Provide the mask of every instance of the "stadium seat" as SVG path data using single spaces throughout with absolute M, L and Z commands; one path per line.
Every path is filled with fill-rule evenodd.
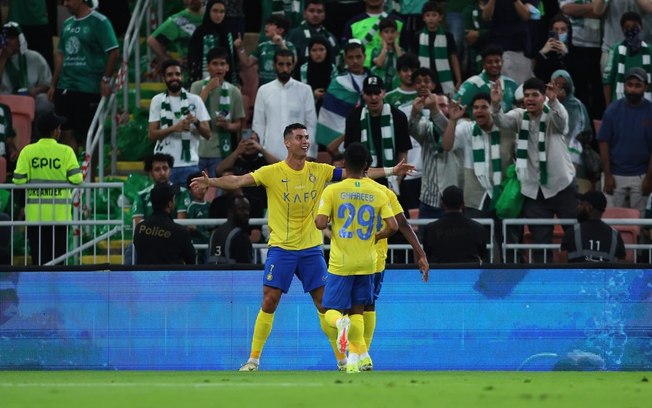
M 16 146 L 19 151 L 25 146 L 31 142 L 32 124 L 35 112 L 35 103 L 33 98 L 29 96 L 11 95 L 0 95 L 0 103 L 8 105 L 12 113 L 13 126 L 17 133 L 16 142 Z
M 640 218 L 640 211 L 636 209 L 616 207 L 608 207 L 603 214 L 603 218 L 610 219 L 636 219 Z M 620 234 L 625 244 L 637 244 L 640 233 L 640 226 L 630 225 L 612 225 Z M 627 250 L 626 257 L 626 262 L 634 262 L 634 250 Z
M 6 181 L 6 159 L 2 156 L 0 156 L 0 183 L 5 183 Z
M 552 244 L 561 244 L 565 232 L 561 224 L 555 224 L 553 228 L 553 233 Z M 531 233 L 527 225 L 525 225 L 524 230 L 523 243 L 529 244 L 533 243 L 532 240 Z M 559 250 L 552 250 L 552 263 L 559 263 Z M 527 259 L 529 259 L 529 254 L 526 250 L 523 256 Z M 556 215 L 554 218 L 557 219 Z

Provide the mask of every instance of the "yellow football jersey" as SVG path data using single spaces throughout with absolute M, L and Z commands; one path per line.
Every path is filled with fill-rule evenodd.
M 327 182 L 332 180 L 334 167 L 327 164 L 312 162 L 306 162 L 303 170 L 297 171 L 289 167 L 284 160 L 270 165 L 264 166 L 251 173 L 257 185 L 263 185 L 266 189 L 268 204 L 268 222 L 270 233 L 269 246 L 274 246 L 289 250 L 301 250 L 323 244 L 322 232 L 316 228 L 314 223 L 318 201 Z
M 388 249 L 388 239 L 381 239 L 376 244 L 378 255 L 376 267 L 376 272 L 382 272 L 385 268 Z M 388 198 L 392 209 L 392 215 L 395 216 L 404 212 L 403 208 L 399 202 L 398 198 L 394 191 L 386 186 L 376 183 L 379 188 L 384 191 Z M 378 232 L 384 228 L 384 222 L 381 217 L 378 220 Z
M 323 192 L 319 207 L 318 214 L 330 217 L 332 225 L 331 247 L 328 271 L 338 275 L 357 275 L 370 274 L 375 272 L 377 260 L 377 251 L 375 247 L 375 235 L 378 230 L 378 220 L 393 216 L 387 195 L 379 188 L 377 183 L 370 179 L 347 179 L 341 182 L 329 185 Z

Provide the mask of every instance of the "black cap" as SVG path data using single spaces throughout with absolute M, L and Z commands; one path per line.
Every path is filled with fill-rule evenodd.
M 629 79 L 630 77 L 634 77 L 645 83 L 648 83 L 648 77 L 647 73 L 643 68 L 637 67 L 633 67 L 628 70 L 625 77 L 625 80 Z
M 600 211 L 604 211 L 607 207 L 607 203 L 606 196 L 602 192 L 598 191 L 589 191 L 583 194 L 576 194 L 576 197 L 580 200 L 588 203 L 595 209 Z
M 14 37 L 18 37 L 21 32 L 21 31 L 17 23 L 11 22 L 9 22 L 2 26 L 2 32 L 5 36 Z
M 152 208 L 155 210 L 159 210 L 165 208 L 167 204 L 171 201 L 178 191 L 179 189 L 177 185 L 164 182 L 155 184 L 150 193 L 150 200 L 152 204 Z
M 363 84 L 363 93 L 369 93 L 373 94 L 382 92 L 384 89 L 384 85 L 383 81 L 380 77 L 375 75 L 371 75 L 364 79 Z
M 37 129 L 41 137 L 49 137 L 54 130 L 67 122 L 67 118 L 57 115 L 53 112 L 49 112 L 43 116 L 39 119 L 37 125 Z
M 464 197 L 463 190 L 456 186 L 450 186 L 443 190 L 441 201 L 448 208 L 453 209 L 457 209 L 462 207 L 464 201 Z

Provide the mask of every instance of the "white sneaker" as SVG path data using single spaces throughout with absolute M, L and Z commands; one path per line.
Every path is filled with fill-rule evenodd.
M 344 353 L 348 350 L 348 336 L 350 328 L 351 322 L 348 317 L 343 317 L 337 320 L 336 325 L 338 331 L 337 336 L 337 348 L 339 352 Z
M 341 361 L 343 362 L 338 361 L 337 366 L 337 370 L 343 372 L 347 371 L 347 361 L 345 360 Z
M 254 362 L 249 361 L 245 363 L 239 368 L 239 371 L 244 372 L 253 371 L 257 371 L 259 370 L 259 366 L 258 364 Z

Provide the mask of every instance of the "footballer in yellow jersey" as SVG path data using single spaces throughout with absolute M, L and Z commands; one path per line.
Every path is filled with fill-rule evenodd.
M 387 195 L 378 186 L 373 180 L 362 177 L 367 166 L 368 151 L 365 146 L 357 142 L 349 145 L 344 153 L 348 178 L 344 181 L 327 186 L 322 195 L 315 224 L 320 229 L 325 229 L 331 219 L 332 225 L 331 249 L 328 272 L 322 305 L 328 309 L 325 315 L 326 322 L 332 327 L 338 329 L 337 345 L 340 352 L 346 351 L 350 341 L 350 350 L 347 360 L 347 372 L 358 372 L 359 356 L 367 351 L 364 339 L 364 326 L 363 317 L 364 307 L 372 301 L 373 291 L 372 275 L 375 271 L 377 262 L 376 241 L 388 237 L 398 229 Z M 377 231 L 377 221 L 380 217 L 384 224 L 383 230 Z M 350 317 L 343 316 L 343 312 L 348 310 Z
M 261 185 L 266 189 L 269 208 L 270 241 L 263 276 L 263 299 L 254 327 L 251 351 L 248 361 L 241 367 L 240 371 L 257 371 L 263 347 L 272 329 L 274 316 L 282 295 L 287 292 L 295 275 L 301 281 L 305 292 L 309 292 L 318 311 L 321 326 L 335 352 L 339 369 L 346 363 L 346 356 L 337 350 L 335 342 L 337 332 L 325 322 L 322 300 L 327 274 L 327 270 L 321 247 L 323 240 L 321 233 L 314 225 L 319 200 L 326 183 L 346 178 L 346 173 L 341 169 L 325 164 L 306 161 L 310 144 L 307 130 L 304 125 L 296 123 L 286 126 L 283 136 L 288 155 L 284 161 L 263 167 L 254 172 L 239 176 L 231 175 L 210 179 L 207 174 L 192 180 L 191 187 L 196 184 L 207 187 L 213 186 L 227 190 L 233 190 L 243 187 Z M 383 177 L 388 174 L 406 174 L 413 166 L 401 162 L 393 168 L 378 168 L 368 170 L 371 178 Z

